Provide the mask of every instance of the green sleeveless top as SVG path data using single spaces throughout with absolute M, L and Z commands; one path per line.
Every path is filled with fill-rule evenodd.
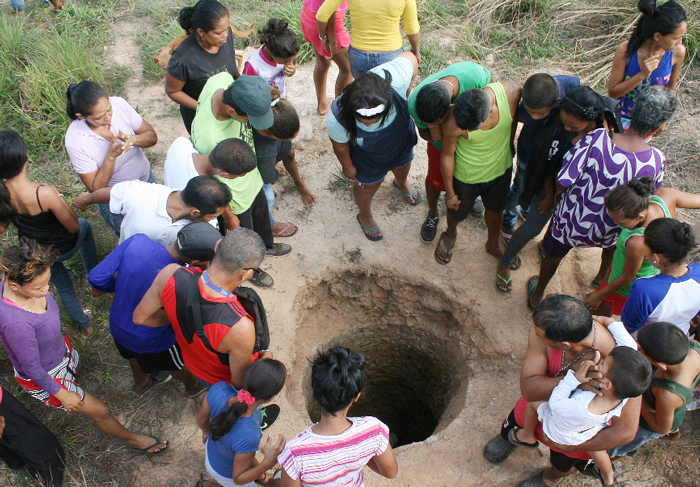
M 456 143 L 454 177 L 465 184 L 477 184 L 489 182 L 503 175 L 512 166 L 513 158 L 511 151 L 511 132 L 513 120 L 505 89 L 501 83 L 492 83 L 485 86 L 494 92 L 499 112 L 499 120 L 496 126 L 486 131 L 477 129 L 469 132 L 468 138 L 459 137 Z
M 626 229 L 622 229 L 617 241 L 609 278 L 608 283 L 611 282 L 622 274 L 626 255 L 626 246 L 627 240 L 631 237 L 644 235 L 645 227 L 630 230 Z M 659 270 L 657 269 L 644 257 L 641 267 L 637 273 L 636 279 L 653 276 L 659 274 Z M 661 207 L 666 218 L 670 218 L 671 214 L 665 202 L 659 197 L 655 195 L 651 195 L 649 199 L 650 203 L 654 203 Z M 631 283 L 616 292 L 621 296 L 629 296 L 632 285 Z
M 677 429 L 683 421 L 686 411 L 685 406 L 692 398 L 693 389 L 700 380 L 700 373 L 694 380 L 691 387 L 684 386 L 675 381 L 667 379 L 654 377 L 653 378 L 649 387 L 643 395 L 643 400 L 653 408 L 656 407 L 656 399 L 652 392 L 652 387 L 658 387 L 669 391 L 677 395 L 683 399 L 683 405 L 675 410 L 674 420 L 670 431 Z M 654 431 L 642 415 L 640 418 L 640 426 L 648 431 Z M 700 343 L 690 340 L 690 348 L 700 354 Z

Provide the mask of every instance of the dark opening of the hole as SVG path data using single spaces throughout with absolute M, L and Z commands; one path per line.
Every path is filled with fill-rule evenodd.
M 461 383 L 456 376 L 457 366 L 447 352 L 447 343 L 431 331 L 415 327 L 400 326 L 389 331 L 385 328 L 368 327 L 361 329 L 355 329 L 336 338 L 328 346 L 341 345 L 364 353 L 366 361 L 367 384 L 360 399 L 350 410 L 349 416 L 375 416 L 388 425 L 392 438 L 392 446 L 396 447 L 424 440 L 433 434 L 447 406 Z M 317 422 L 321 412 L 309 396 L 307 402 L 310 418 Z

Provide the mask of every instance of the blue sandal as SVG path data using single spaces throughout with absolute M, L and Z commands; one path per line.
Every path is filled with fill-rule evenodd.
M 404 196 L 408 199 L 412 199 L 415 201 L 408 203 L 412 205 L 410 206 L 415 206 L 419 204 L 421 201 L 421 196 L 420 192 L 417 191 L 413 185 L 412 188 L 412 192 L 410 195 L 406 193 L 404 193 L 394 180 L 393 184 L 402 194 Z
M 366 237 L 368 239 L 371 241 L 380 241 L 383 237 L 383 235 L 375 236 L 370 236 L 365 230 L 376 233 L 380 232 L 379 231 L 378 223 L 375 228 L 365 227 L 367 226 L 362 225 L 359 214 L 358 213 L 357 218 L 358 222 L 360 225 L 362 229 L 363 233 Z

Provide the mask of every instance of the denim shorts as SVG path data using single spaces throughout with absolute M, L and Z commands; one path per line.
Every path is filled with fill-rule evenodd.
M 388 62 L 397 57 L 403 50 L 403 48 L 388 52 L 374 53 L 367 52 L 356 49 L 351 45 L 348 50 L 348 52 L 352 74 L 355 79 L 375 67 Z

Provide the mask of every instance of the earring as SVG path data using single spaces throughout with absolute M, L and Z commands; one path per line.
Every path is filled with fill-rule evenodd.
M 200 36 L 201 41 L 206 41 L 206 38 L 204 36 Z
M 655 260 L 653 260 L 653 264 L 656 265 L 657 261 Z

